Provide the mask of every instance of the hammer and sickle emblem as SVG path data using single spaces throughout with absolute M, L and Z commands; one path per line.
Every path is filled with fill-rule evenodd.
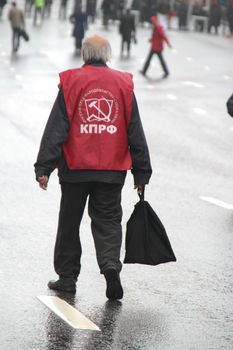
M 110 118 L 112 110 L 113 102 L 113 100 L 109 100 L 103 97 L 99 99 L 93 99 L 85 100 L 87 113 L 88 115 L 87 121 L 94 121 L 92 120 L 99 121 L 111 122 Z M 104 109 L 106 110 L 106 106 L 108 110 L 107 113 L 103 110 L 103 106 L 101 109 L 101 102 L 104 101 L 105 103 Z M 95 113 L 93 113 L 93 108 L 95 111 Z

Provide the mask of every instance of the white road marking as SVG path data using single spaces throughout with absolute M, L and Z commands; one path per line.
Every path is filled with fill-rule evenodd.
M 225 74 L 223 78 L 226 80 L 230 80 L 230 76 L 226 75 Z
M 2 51 L 1 53 L 1 57 L 2 55 L 3 57 L 7 55 L 8 54 L 4 51 Z
M 189 62 L 193 61 L 193 58 L 188 56 L 187 58 L 186 56 L 186 60 Z
M 206 111 L 200 108 L 193 108 L 193 110 L 196 114 L 201 115 L 205 115 L 208 113 Z
M 171 94 L 167 94 L 167 98 L 174 101 L 177 100 L 177 96 Z
M 22 80 L 22 76 L 21 75 L 17 75 L 15 76 L 16 80 L 22 81 L 20 80 Z
M 183 84 L 187 86 L 192 86 L 198 88 L 204 88 L 204 85 L 196 82 L 190 81 L 184 81 Z
M 100 331 L 99 327 L 87 318 L 80 312 L 72 306 L 65 301 L 57 297 L 53 296 L 37 296 L 38 299 L 50 309 L 67 323 L 74 328 L 79 329 L 86 329 Z
M 172 49 L 172 53 L 177 54 L 179 52 L 175 49 Z
M 208 71 L 210 71 L 210 67 L 207 65 L 206 67 L 205 65 L 205 70 Z
M 150 89 L 154 89 L 156 87 L 153 85 L 146 85 L 146 88 Z
M 201 199 L 208 202 L 216 205 L 226 209 L 233 210 L 233 205 L 229 204 L 219 200 L 212 197 L 208 197 L 202 196 L 199 198 Z

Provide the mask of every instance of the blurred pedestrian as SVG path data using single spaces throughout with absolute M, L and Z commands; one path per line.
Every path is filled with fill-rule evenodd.
M 31 15 L 33 4 L 34 4 L 34 0 L 25 0 L 25 4 L 24 11 L 26 16 L 30 17 Z
M 218 0 L 211 0 L 209 12 L 208 29 L 208 33 L 212 33 L 211 32 L 212 27 L 214 27 L 216 36 L 218 33 L 218 28 L 220 24 L 221 18 L 221 7 Z
M 141 0 L 140 3 L 140 23 L 148 22 L 150 21 L 150 17 L 156 14 L 156 7 L 155 3 L 156 2 L 152 3 L 152 0 Z
M 187 23 L 188 9 L 188 5 L 187 0 L 181 0 L 179 4 L 178 3 L 177 14 L 178 20 L 179 30 L 186 29 L 187 29 Z
M 3 9 L 7 2 L 6 0 L 0 0 L 0 21 L 2 19 L 2 15 Z
M 126 44 L 127 50 L 127 54 L 129 58 L 130 54 L 130 51 L 132 38 L 136 43 L 136 34 L 135 19 L 134 15 L 131 14 L 130 9 L 127 9 L 125 14 L 122 17 L 120 21 L 119 28 L 119 34 L 120 32 L 122 39 L 121 50 L 121 54 L 123 57 L 124 51 L 124 47 Z
M 227 101 L 227 110 L 230 116 L 233 117 L 233 93 Z
M 152 58 L 155 53 L 158 57 L 164 72 L 163 78 L 167 78 L 169 74 L 169 72 L 165 61 L 162 54 L 163 50 L 163 44 L 165 41 L 170 48 L 172 47 L 168 38 L 164 31 L 164 30 L 163 26 L 159 24 L 158 18 L 156 16 L 152 16 L 150 20 L 153 25 L 152 35 L 150 40 L 151 44 L 151 46 L 149 54 L 143 68 L 141 72 L 145 76 L 149 66 Z
M 123 291 L 119 275 L 123 265 L 120 260 L 120 253 L 122 241 L 122 222 L 121 193 L 127 170 L 131 169 L 134 179 L 135 187 L 139 194 L 143 192 L 145 184 L 148 184 L 152 172 L 150 162 L 149 153 L 140 118 L 136 100 L 133 90 L 133 82 L 131 74 L 109 68 L 106 63 L 111 58 L 111 48 L 109 43 L 105 38 L 95 35 L 85 40 L 82 47 L 83 66 L 60 73 L 59 91 L 44 132 L 35 166 L 36 178 L 41 188 L 46 191 L 49 177 L 53 170 L 58 166 L 58 171 L 62 194 L 54 256 L 54 264 L 55 270 L 59 277 L 58 281 L 50 281 L 48 285 L 49 289 L 75 293 L 77 279 L 80 273 L 81 245 L 79 234 L 79 229 L 88 197 L 88 213 L 91 219 L 91 228 L 95 244 L 97 261 L 99 266 L 100 272 L 106 278 L 106 295 L 108 299 L 122 299 Z
M 45 4 L 45 0 L 35 0 L 34 3 L 34 14 L 33 25 L 36 26 L 38 22 L 38 15 L 40 18 L 40 24 L 42 21 L 43 17 L 43 13 Z
M 82 12 L 82 7 L 79 3 L 78 5 L 76 5 L 73 13 L 70 17 L 70 21 L 73 25 L 72 37 L 73 36 L 75 40 L 75 52 L 76 54 L 80 54 L 81 52 L 82 41 L 84 37 L 86 28 L 87 28 L 87 17 L 85 12 Z
M 233 0 L 230 0 L 227 8 L 227 16 L 229 27 L 231 37 L 233 34 Z
M 65 20 L 67 15 L 67 6 L 68 0 L 60 0 L 60 4 L 59 9 L 58 18 L 62 20 Z
M 208 15 L 205 8 L 204 9 L 203 2 L 201 1 L 195 0 L 192 10 L 192 15 L 197 16 L 199 17 L 195 22 L 195 26 L 194 30 L 198 32 L 203 32 L 204 30 L 205 17 L 207 18 Z M 201 17 L 203 17 L 203 20 L 200 18 Z
M 52 7 L 53 1 L 54 0 L 44 0 L 44 6 L 42 15 L 44 19 L 45 17 L 50 18 L 51 14 Z
M 87 0 L 86 5 L 86 11 L 88 19 L 89 21 L 89 17 L 92 23 L 96 22 L 95 21 L 96 11 L 96 4 L 97 6 L 96 0 Z
M 111 14 L 111 10 L 112 0 L 103 0 L 102 3 L 101 7 L 103 15 L 103 24 L 106 30 L 107 28 L 108 30 L 108 25 L 110 16 Z
M 167 30 L 168 28 L 168 22 L 169 18 L 170 8 L 169 0 L 161 0 L 158 2 L 157 9 L 157 16 L 159 21 L 162 26 L 163 24 L 164 29 Z
M 12 32 L 12 50 L 13 52 L 17 52 L 19 48 L 20 44 L 20 42 L 21 30 L 25 27 L 25 23 L 24 14 L 22 10 L 18 8 L 16 3 L 14 0 L 11 4 L 11 7 L 8 13 L 8 18 L 11 24 Z

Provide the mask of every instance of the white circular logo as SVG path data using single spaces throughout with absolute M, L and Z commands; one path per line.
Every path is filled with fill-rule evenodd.
M 93 123 L 97 122 L 113 124 L 117 118 L 119 111 L 119 107 L 118 103 L 116 99 L 110 91 L 102 89 L 94 89 L 87 92 L 81 99 L 78 107 L 79 111 L 79 115 L 84 123 Z

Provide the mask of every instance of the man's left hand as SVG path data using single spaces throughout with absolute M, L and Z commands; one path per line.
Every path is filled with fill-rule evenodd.
M 143 194 L 145 185 L 134 185 L 134 189 L 138 189 L 137 190 L 138 195 L 142 195 Z

